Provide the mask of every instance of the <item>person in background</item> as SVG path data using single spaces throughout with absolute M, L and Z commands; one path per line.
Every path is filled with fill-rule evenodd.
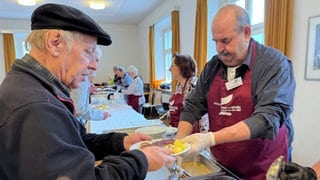
M 108 79 L 110 79 L 108 84 L 111 85 L 116 85 L 120 83 L 121 77 L 118 77 L 117 73 L 119 65 L 113 65 L 112 69 L 113 68 L 114 77 L 110 78 Z
M 85 81 L 81 82 L 79 87 L 70 91 L 70 96 L 74 102 L 75 108 L 75 115 L 78 120 L 84 125 L 85 125 L 88 120 L 106 120 L 110 115 L 107 111 L 103 110 L 95 109 L 91 107 L 90 108 L 90 103 L 91 83 L 89 79 L 89 77 L 85 77 Z M 94 77 L 95 72 L 100 66 L 100 60 L 102 56 L 102 52 L 100 48 L 98 46 L 95 53 L 96 63 L 97 64 L 93 68 L 88 76 L 93 77 Z
M 97 88 L 94 82 L 94 79 L 96 75 L 95 71 L 94 71 L 88 75 L 88 77 L 90 85 L 90 95 L 95 94 L 93 93 L 97 92 Z M 97 66 L 100 67 L 99 63 L 101 62 L 97 62 Z
M 185 104 L 178 127 L 177 138 L 186 137 L 182 140 L 191 144 L 190 153 L 195 153 L 207 147 L 211 147 L 212 154 L 220 163 L 240 177 L 246 179 L 264 179 L 269 166 L 277 158 L 282 155 L 286 161 L 290 159 L 293 136 L 293 128 L 290 115 L 292 113 L 295 89 L 295 80 L 291 61 L 281 52 L 270 47 L 260 44 L 251 38 L 251 27 L 248 13 L 239 6 L 230 4 L 221 8 L 214 17 L 211 28 L 212 38 L 216 44 L 217 55 L 213 56 L 211 60 L 207 62 L 200 76 L 195 89 L 186 99 Z M 209 117 L 209 133 L 198 133 L 189 135 L 194 122 L 202 117 L 207 112 Z
M 170 155 L 172 151 L 160 147 L 152 146 L 137 150 L 129 150 L 131 145 L 144 140 L 152 140 L 150 136 L 137 133 L 130 134 L 120 133 L 96 134 L 86 133 L 86 129 L 74 116 L 75 109 L 72 100 L 69 96 L 69 90 L 79 87 L 81 82 L 96 68 L 97 64 L 94 54 L 97 44 L 108 46 L 112 43 L 110 35 L 104 30 L 91 18 L 79 10 L 69 6 L 49 3 L 41 5 L 33 11 L 31 18 L 31 31 L 26 40 L 27 47 L 30 52 L 20 59 L 16 60 L 0 86 L 0 179 L 57 179 L 61 178 L 72 179 L 144 179 L 148 171 L 156 170 L 176 159 Z M 102 161 L 95 167 L 96 160 Z
M 129 88 L 128 87 L 130 84 L 132 80 L 131 76 L 128 74 L 123 66 L 118 66 L 118 70 L 117 70 L 116 74 L 120 79 L 121 77 L 120 81 L 117 82 L 116 85 L 121 86 L 121 89 Z
M 174 127 L 178 127 L 178 125 L 180 118 L 181 111 L 183 107 L 184 103 L 184 101 L 191 91 L 195 87 L 197 80 L 196 74 L 197 68 L 195 60 L 189 55 L 185 55 L 177 53 L 174 53 L 173 56 L 171 66 L 169 70 L 170 70 L 172 75 L 172 79 L 177 81 L 176 91 L 172 94 L 169 100 L 169 115 L 170 125 Z
M 133 67 L 132 65 L 127 68 L 128 75 L 129 74 L 132 79 L 132 81 L 128 87 L 129 88 L 124 90 L 121 92 L 127 95 L 127 97 L 128 105 L 132 106 L 133 109 L 140 113 L 142 112 L 142 108 L 144 103 L 145 103 L 144 91 L 143 86 L 144 88 L 143 82 L 139 75 L 138 74 L 138 70 L 134 65 Z

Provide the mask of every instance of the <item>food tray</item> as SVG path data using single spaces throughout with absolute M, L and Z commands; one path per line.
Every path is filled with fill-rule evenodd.
M 185 180 L 198 179 L 207 179 L 210 177 L 215 177 L 220 176 L 225 174 L 219 166 L 214 163 L 214 162 L 203 155 L 202 154 L 198 154 L 194 156 L 186 156 L 182 158 L 181 167 L 191 175 L 191 177 L 185 178 L 178 178 L 181 179 Z

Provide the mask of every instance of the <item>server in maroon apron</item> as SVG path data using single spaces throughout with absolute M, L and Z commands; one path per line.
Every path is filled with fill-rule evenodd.
M 183 107 L 183 103 L 185 94 L 184 91 L 188 80 L 186 80 L 182 88 L 182 92 L 176 92 L 170 97 L 169 102 L 169 107 L 170 117 L 169 115 L 170 121 L 170 125 L 174 127 L 178 127 L 178 125 L 182 108 Z
M 264 179 L 266 171 L 270 165 L 279 155 L 283 155 L 287 160 L 287 151 L 288 145 L 287 130 L 285 126 L 282 126 L 279 131 L 275 139 L 276 140 L 269 140 L 255 139 L 216 145 L 211 147 L 211 150 L 217 160 L 223 164 L 223 165 L 237 173 L 242 177 L 253 179 Z M 210 126 L 209 130 L 213 132 L 217 131 L 235 124 L 249 117 L 253 112 L 255 106 L 251 97 L 251 71 L 247 71 L 242 81 L 242 86 L 227 90 L 228 87 L 226 86 L 227 80 L 221 78 L 221 69 L 219 69 L 217 74 L 214 79 L 209 91 L 207 99 L 209 112 Z M 252 46 L 251 67 L 254 63 L 255 53 L 255 44 L 253 41 Z M 221 99 L 227 99 L 225 101 Z
M 177 127 L 179 122 L 181 112 L 184 102 L 184 101 L 187 96 L 195 86 L 197 79 L 196 75 L 195 77 L 196 71 L 196 64 L 194 60 L 191 56 L 187 55 L 177 54 L 177 53 L 173 55 L 172 62 L 170 69 L 172 76 L 173 79 L 178 81 L 178 82 L 176 90 L 172 95 L 169 100 L 169 113 L 170 125 L 174 127 Z
M 289 149 L 293 136 L 293 130 L 290 115 L 292 111 L 295 88 L 295 83 L 292 65 L 286 56 L 274 49 L 255 42 L 251 37 L 251 30 L 249 16 L 244 9 L 236 5 L 226 5 L 216 13 L 212 26 L 212 36 L 216 44 L 218 54 L 208 61 L 201 74 L 196 87 L 186 100 L 182 111 L 178 129 L 177 138 L 182 138 L 191 132 L 193 123 L 207 112 L 209 116 L 209 133 L 199 133 L 184 137 L 184 141 L 191 143 L 192 147 L 190 152 L 197 152 L 209 146 L 215 158 L 228 169 L 245 179 L 264 179 L 268 168 L 275 159 L 282 155 L 287 161 Z

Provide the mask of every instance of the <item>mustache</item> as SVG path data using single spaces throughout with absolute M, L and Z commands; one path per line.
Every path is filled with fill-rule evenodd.
M 217 54 L 220 56 L 227 56 L 231 54 L 225 50 L 224 50 L 219 53 Z

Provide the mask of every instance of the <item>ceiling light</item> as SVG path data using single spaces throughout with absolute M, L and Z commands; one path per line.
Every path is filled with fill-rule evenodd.
M 36 0 L 18 0 L 18 4 L 25 6 L 34 6 L 36 4 Z
M 101 10 L 99 9 L 104 9 L 106 5 L 105 6 L 105 2 L 101 1 L 91 1 L 90 4 L 90 8 L 95 9 Z

